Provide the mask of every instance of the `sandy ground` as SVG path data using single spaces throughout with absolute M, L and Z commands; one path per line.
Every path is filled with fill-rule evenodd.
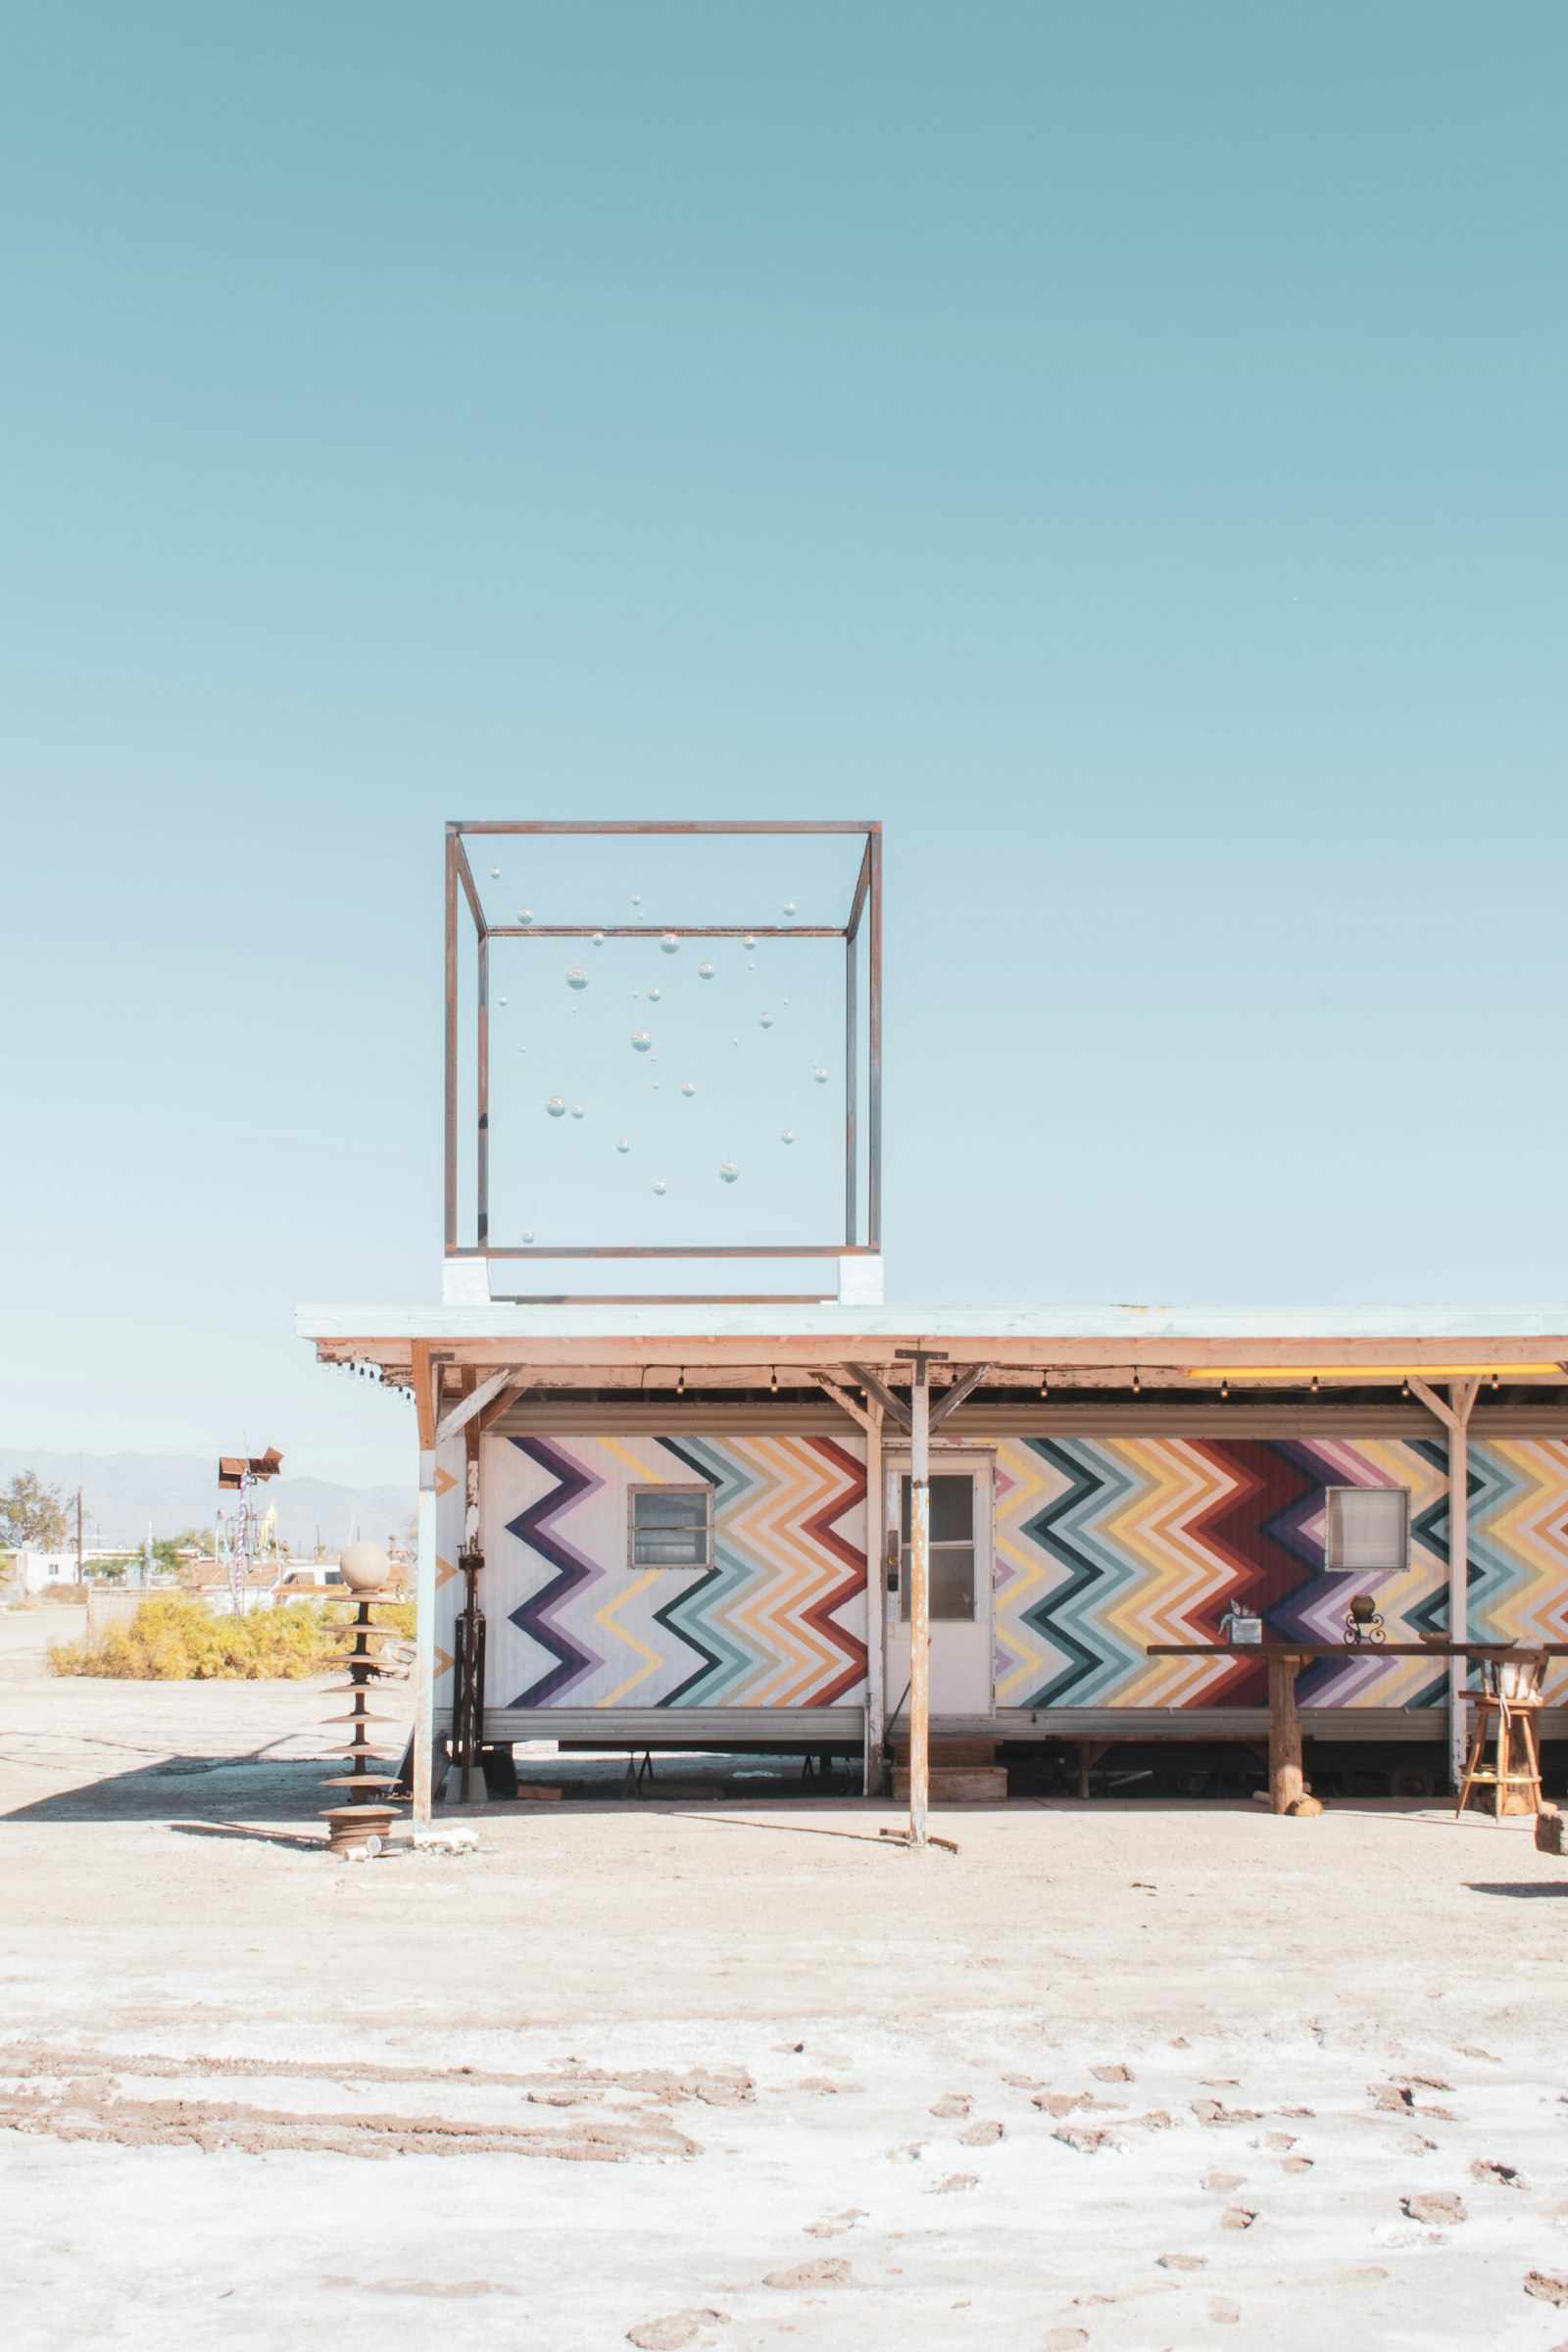
M 607 2352 L 619 2345 L 1065 2352 L 1568 2346 L 1568 2059 L 1561 2033 L 1568 1865 L 1535 1854 L 1528 1827 L 1368 1803 L 1298 1823 L 1225 1803 L 1032 1803 L 948 1815 L 961 1851 L 911 1855 L 877 1838 L 893 1808 L 855 1800 L 710 1802 L 668 1784 L 660 1799 L 476 1808 L 479 1852 L 329 1863 L 318 1843 L 323 1692 L 315 1685 L 133 1686 L 16 1677 L 0 1685 L 0 2250 L 8 2343 L 23 2352 L 79 2346 L 490 2347 Z

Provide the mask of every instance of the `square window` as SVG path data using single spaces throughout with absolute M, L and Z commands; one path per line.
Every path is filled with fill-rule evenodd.
M 630 1490 L 629 1530 L 630 1566 L 704 1570 L 711 1565 L 712 1489 L 704 1487 L 643 1487 Z
M 1330 1488 L 1326 1494 L 1325 1565 L 1329 1573 L 1397 1573 L 1407 1568 L 1409 1557 L 1409 1491 L 1402 1489 L 1348 1488 Z

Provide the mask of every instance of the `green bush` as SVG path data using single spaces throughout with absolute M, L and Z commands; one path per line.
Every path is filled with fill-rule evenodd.
M 324 1672 L 334 1664 L 338 1641 L 350 1625 L 353 1603 L 294 1601 L 258 1609 L 243 1617 L 214 1614 L 200 1599 L 187 1595 L 167 1595 L 144 1600 L 129 1624 L 111 1625 L 90 1642 L 50 1645 L 48 1660 L 52 1674 L 132 1680 L 247 1679 L 303 1679 Z M 413 1603 L 389 1603 L 375 1608 L 374 1623 L 412 1641 L 415 1613 Z

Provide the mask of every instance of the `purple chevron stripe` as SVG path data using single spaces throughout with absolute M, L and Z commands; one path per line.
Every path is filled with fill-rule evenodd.
M 511 1613 L 511 1622 L 528 1635 L 557 1661 L 541 1677 L 508 1703 L 520 1707 L 550 1703 L 593 1672 L 601 1661 L 571 1642 L 557 1619 L 577 1592 L 604 1573 L 565 1542 L 554 1522 L 605 1484 L 572 1455 L 536 1438 L 514 1438 L 510 1442 L 557 1482 L 556 1487 L 508 1524 L 508 1532 L 548 1561 L 558 1574 Z

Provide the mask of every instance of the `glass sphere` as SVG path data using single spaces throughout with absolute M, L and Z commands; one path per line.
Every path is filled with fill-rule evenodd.
M 721 1180 L 727 1183 L 734 1183 L 738 1178 L 740 1171 L 737 1164 L 729 1161 L 720 1164 L 719 1173 Z
M 530 1231 L 524 1231 L 521 1235 L 521 1242 L 525 1245 L 532 1245 L 536 1237 L 531 1229 Z
M 825 1084 L 828 1077 L 828 1072 L 825 1066 L 818 1065 L 813 1068 L 812 1074 L 815 1081 L 820 1084 Z
M 658 1002 L 662 1000 L 662 990 L 657 987 L 651 987 L 647 993 L 650 1002 Z
M 663 1180 L 656 1180 L 653 1185 L 653 1189 L 656 1195 L 663 1195 L 667 1189 L 666 1185 Z
M 501 870 L 498 866 L 492 866 L 490 870 L 491 878 L 500 878 Z
M 630 1146 L 629 1139 L 618 1139 L 615 1148 L 618 1153 L 629 1153 Z
M 531 908 L 519 908 L 517 915 L 518 923 L 525 926 L 530 925 L 534 920 Z
M 696 1090 L 693 1082 L 685 1082 L 682 1086 L 681 1091 L 683 1095 L 688 1098 L 694 1096 Z
M 584 1115 L 584 1106 L 580 1103 L 571 1105 L 570 1114 L 574 1119 L 581 1119 Z
M 559 1097 L 552 1097 L 548 1099 L 545 1106 L 549 1115 L 554 1118 L 559 1118 L 564 1115 L 566 1106 L 564 1099 Z
M 650 1048 L 652 1042 L 650 1033 L 640 1030 L 632 1034 L 630 1042 L 634 1051 L 645 1054 Z
M 597 931 L 591 935 L 591 944 L 596 947 L 602 947 L 605 943 L 605 934 L 601 931 Z
M 743 946 L 748 950 L 754 949 L 756 945 L 756 936 L 748 934 L 743 937 Z
M 770 1028 L 773 1024 L 774 1016 L 769 1012 L 764 1012 L 759 1016 L 760 1025 L 764 1028 Z
M 662 936 L 660 944 L 662 953 L 671 956 L 678 952 L 680 944 L 678 936 L 672 933 L 666 933 Z
M 575 991 L 585 990 L 589 983 L 589 975 L 584 967 L 575 966 L 567 968 L 566 979 L 568 987 Z
M 786 919 L 793 917 L 797 911 L 796 903 L 792 902 L 785 902 L 783 907 L 783 914 Z
M 795 1131 L 786 1129 L 781 1132 L 781 1141 L 787 1145 L 792 1144 L 795 1139 Z
M 711 962 L 704 962 L 699 967 L 699 976 L 705 979 L 712 978 L 715 968 Z

